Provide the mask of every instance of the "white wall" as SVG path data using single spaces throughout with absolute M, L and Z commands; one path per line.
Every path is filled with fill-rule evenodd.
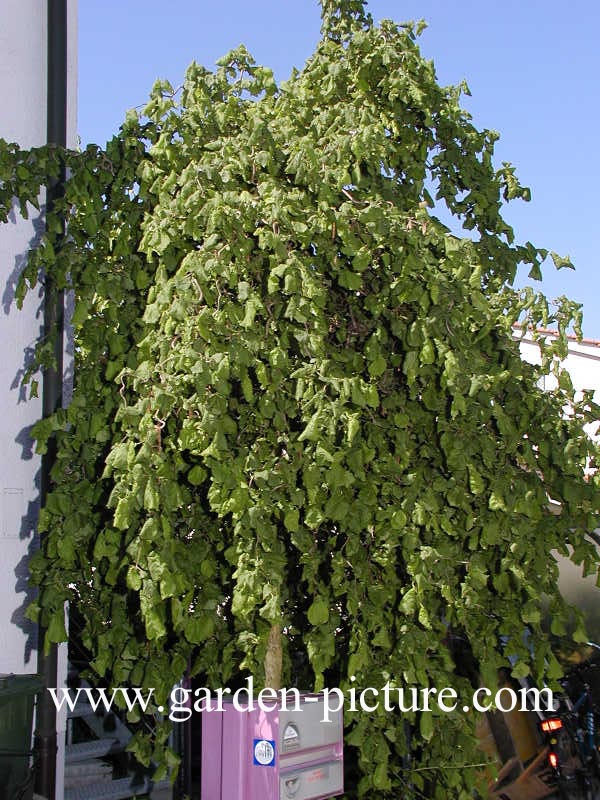
M 14 211 L 8 224 L 0 226 L 0 673 L 35 672 L 37 665 L 35 626 L 24 619 L 23 612 L 31 595 L 27 583 L 27 560 L 36 545 L 35 529 L 38 511 L 40 458 L 34 454 L 27 430 L 41 415 L 41 399 L 28 400 L 19 384 L 27 357 L 42 332 L 42 296 L 37 290 L 28 297 L 20 312 L 14 302 L 14 288 L 28 250 L 43 228 L 43 222 L 32 208 L 30 221 L 24 221 Z M 0 85 L 2 89 L 0 108 L 0 136 L 8 141 L 16 141 L 24 148 L 43 145 L 46 140 L 47 72 L 47 3 L 43 0 L 2 0 L 0 32 Z M 68 144 L 73 147 L 76 143 L 77 0 L 69 0 L 68 91 Z
M 600 589 L 596 585 L 595 576 L 582 577 L 582 569 L 569 560 L 555 553 L 560 569 L 559 587 L 564 597 L 583 611 L 590 637 L 596 641 L 600 641 Z M 568 355 L 563 364 L 569 372 L 574 388 L 578 391 L 593 390 L 595 402 L 600 403 L 600 342 L 589 340 L 577 341 L 573 339 L 569 341 Z M 539 349 L 528 334 L 516 333 L 517 337 L 522 336 L 520 346 L 522 357 L 531 363 L 541 363 Z M 590 424 L 587 428 L 590 435 L 597 439 L 600 439 L 600 424 Z M 546 388 L 552 388 L 556 380 L 551 377 L 546 379 Z
M 579 393 L 585 390 L 593 390 L 595 402 L 600 404 L 600 342 L 585 339 L 580 342 L 570 337 L 568 347 L 568 356 L 561 364 L 568 370 L 575 390 Z M 533 340 L 530 334 L 524 334 L 518 331 L 517 336 L 521 339 L 520 348 L 523 358 L 531 363 L 540 364 L 541 360 L 538 346 Z M 588 433 L 596 438 L 600 433 L 600 423 L 588 425 Z M 549 389 L 556 387 L 556 380 L 553 375 L 545 379 L 545 387 Z
M 37 628 L 23 617 L 31 595 L 27 582 L 29 556 L 37 546 L 36 525 L 39 502 L 40 458 L 34 454 L 27 430 L 41 415 L 41 399 L 27 400 L 19 385 L 26 358 L 42 332 L 42 295 L 37 291 L 27 298 L 21 312 L 14 305 L 15 283 L 28 251 L 43 227 L 43 221 L 32 208 L 29 222 L 14 212 L 8 224 L 0 225 L 0 526 L 0 673 L 31 673 L 37 670 Z M 9 142 L 14 141 L 26 148 L 45 144 L 47 132 L 47 3 L 42 0 L 2 0 L 0 32 L 0 85 L 2 89 L 0 108 L 0 136 Z M 77 144 L 76 120 L 77 74 L 77 0 L 68 0 L 67 91 L 67 145 L 74 149 Z M 64 748 L 66 719 L 64 712 L 57 717 L 57 743 L 56 798 L 64 795 Z M 58 653 L 58 682 L 65 685 L 67 670 L 67 647 L 61 646 Z M 68 371 L 71 359 L 67 346 L 64 363 Z M 67 385 L 62 397 L 70 394 Z
M 0 312 L 0 454 L 0 672 L 32 672 L 36 670 L 35 627 L 22 619 L 29 592 L 27 585 L 27 556 L 35 546 L 34 535 L 38 505 L 40 459 L 33 454 L 27 432 L 28 428 L 41 414 L 41 400 L 26 401 L 18 382 L 24 366 L 24 353 L 34 345 L 41 332 L 41 299 L 38 292 L 27 298 L 24 308 L 19 312 L 14 304 L 14 285 L 25 255 L 40 226 L 40 220 L 24 222 L 14 213 L 9 224 L 0 226 L 0 290 L 2 297 Z M 16 141 L 24 147 L 44 145 L 46 138 L 46 57 L 47 51 L 46 4 L 38 0 L 3 0 L 2 21 L 0 28 L 0 82 L 4 99 L 0 106 L 0 136 L 9 141 Z

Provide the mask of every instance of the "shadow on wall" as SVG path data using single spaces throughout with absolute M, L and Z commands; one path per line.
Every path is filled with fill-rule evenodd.
M 30 251 L 40 245 L 45 226 L 43 205 L 39 214 L 30 220 L 34 233 L 29 242 L 26 250 L 15 256 L 13 268 L 7 279 L 2 296 L 3 313 L 7 316 L 11 313 L 20 313 L 16 306 L 16 290 L 20 276 L 26 266 Z M 72 396 L 74 372 L 74 340 L 73 331 L 70 321 L 74 308 L 74 297 L 72 291 L 65 294 L 64 307 L 64 338 L 65 342 L 63 380 L 63 406 L 68 405 Z M 26 387 L 22 385 L 22 379 L 33 362 L 36 344 L 43 338 L 44 289 L 43 284 L 43 276 L 40 276 L 37 291 L 38 306 L 35 310 L 35 319 L 39 320 L 39 327 L 29 345 L 24 349 L 22 366 L 15 375 L 10 388 L 19 390 L 18 403 L 27 402 Z M 19 212 L 14 204 L 7 224 L 17 224 L 19 220 Z M 31 297 L 37 296 L 30 293 Z
M 24 651 L 24 663 L 28 664 L 33 659 L 37 658 L 38 625 L 25 617 L 25 613 L 30 604 L 35 598 L 37 591 L 29 582 L 29 560 L 39 546 L 39 538 L 37 534 L 32 534 L 27 552 L 16 566 L 14 573 L 16 577 L 15 588 L 15 599 L 21 599 L 21 603 L 14 611 L 11 617 L 11 621 L 14 625 L 22 630 L 26 637 Z
M 45 228 L 45 224 L 42 207 L 41 213 L 35 212 L 35 216 L 32 215 L 28 223 L 33 229 L 33 235 L 29 241 L 27 250 L 15 256 L 15 262 L 12 271 L 8 277 L 2 297 L 2 304 L 5 315 L 8 315 L 15 300 L 15 294 L 21 272 L 25 268 L 30 250 L 36 248 L 40 244 Z M 18 209 L 16 199 L 8 216 L 8 221 L 6 225 L 16 225 L 21 223 L 21 218 Z
M 11 617 L 11 622 L 25 633 L 24 663 L 26 664 L 36 657 L 38 634 L 37 624 L 26 618 L 25 613 L 30 604 L 35 598 L 37 591 L 29 582 L 29 560 L 39 547 L 39 536 L 37 532 L 37 523 L 39 512 L 39 505 L 41 470 L 37 470 L 34 481 L 35 491 L 35 499 L 29 502 L 25 513 L 21 518 L 19 533 L 19 539 L 29 541 L 27 552 L 21 559 L 17 565 L 14 572 L 16 578 L 15 587 L 15 601 L 21 600 L 20 605 L 16 608 Z M 23 459 L 31 459 L 33 442 L 29 436 L 30 426 L 20 432 L 16 440 L 23 445 Z
M 15 582 L 10 605 L 14 607 L 10 619 L 12 624 L 24 632 L 25 638 L 23 661 L 26 665 L 36 659 L 37 639 L 37 625 L 26 618 L 25 613 L 37 591 L 29 584 L 29 561 L 39 545 L 37 530 L 41 475 L 39 464 L 35 464 L 35 447 L 31 437 L 31 423 L 17 432 L 13 440 L 19 447 L 15 454 L 23 462 L 32 462 L 24 474 L 33 475 L 27 481 L 28 485 L 23 485 L 23 478 L 16 478 L 20 471 L 16 468 L 14 479 L 10 470 L 5 471 L 4 486 L 0 489 L 1 527 L 0 535 L 7 540 L 19 540 L 28 544 L 19 547 L 16 555 L 19 559 L 14 569 Z M 28 388 L 22 384 L 23 378 L 33 362 L 36 345 L 43 335 L 43 285 L 42 280 L 30 296 L 31 305 L 26 317 L 32 329 L 25 334 L 28 341 L 21 355 L 21 365 L 10 380 L 10 391 L 17 393 L 15 399 L 10 401 L 11 406 L 28 403 Z M 45 226 L 43 214 L 31 209 L 29 224 L 33 229 L 33 235 L 29 240 L 24 251 L 15 255 L 13 267 L 7 278 L 2 295 L 2 312 L 16 321 L 21 313 L 16 304 L 16 290 L 20 276 L 27 263 L 29 250 L 39 245 Z M 19 352 L 10 352 L 10 347 L 17 347 L 17 338 L 10 335 L 10 327 L 4 327 L 9 332 L 4 341 L 13 363 L 19 363 Z M 14 204 L 6 226 L 21 224 L 21 218 Z M 33 421 L 39 411 L 39 399 L 29 417 Z M 20 325 L 19 337 L 24 330 Z
M 44 220 L 42 212 L 30 220 L 34 232 L 25 251 L 15 256 L 13 268 L 7 279 L 2 296 L 2 306 L 5 316 L 21 313 L 16 305 L 15 295 L 20 276 L 27 264 L 29 252 L 39 245 L 44 231 Z M 37 330 L 31 330 L 31 338 L 23 353 L 23 365 L 16 373 L 10 385 L 11 390 L 19 390 L 18 402 L 23 403 L 27 401 L 27 388 L 22 385 L 22 380 L 33 361 L 36 343 L 40 340 L 43 334 L 43 287 L 41 279 L 36 292 L 38 303 L 37 307 L 33 313 L 33 318 L 39 321 Z M 14 203 L 7 224 L 17 225 L 20 220 L 16 207 Z

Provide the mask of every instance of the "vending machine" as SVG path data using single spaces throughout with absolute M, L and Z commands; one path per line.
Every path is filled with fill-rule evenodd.
M 201 800 L 321 800 L 343 794 L 343 722 L 342 711 L 325 710 L 323 695 L 306 694 L 290 704 L 274 704 L 266 711 L 250 702 L 246 708 L 227 702 L 222 703 L 222 710 L 203 710 L 202 715 L 202 761 Z

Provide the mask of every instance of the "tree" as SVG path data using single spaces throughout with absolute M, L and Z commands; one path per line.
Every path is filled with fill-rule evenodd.
M 471 692 L 469 677 L 448 644 L 451 633 L 467 640 L 482 682 L 493 687 L 498 669 L 512 656 L 515 675 L 554 679 L 560 672 L 541 622 L 540 595 L 549 596 L 554 634 L 563 631 L 568 610 L 559 595 L 553 549 L 567 552 L 589 572 L 596 570 L 596 553 L 583 537 L 597 522 L 596 480 L 584 481 L 584 469 L 598 454 L 582 427 L 599 411 L 588 396 L 578 403 L 555 357 L 565 353 L 567 329 L 581 314 L 564 298 L 554 309 L 542 294 L 512 287 L 520 263 L 537 278 L 547 251 L 516 242 L 501 213 L 504 202 L 529 196 L 510 165 L 493 166 L 495 132 L 477 130 L 459 104 L 463 87 L 442 88 L 415 42 L 421 25 L 374 24 L 360 0 L 322 0 L 323 36 L 303 70 L 281 85 L 241 47 L 222 58 L 214 72 L 192 63 L 180 91 L 159 80 L 142 115 L 131 113 L 104 150 L 92 145 L 80 153 L 0 147 L 2 219 L 16 196 L 23 212 L 64 159 L 72 174 L 49 218 L 47 233 L 21 278 L 20 297 L 36 283 L 40 268 L 74 294 L 75 386 L 71 406 L 35 426 L 39 452 L 56 436 L 55 487 L 39 517 L 46 544 L 30 563 L 39 598 L 32 609 L 56 642 L 66 638 L 61 615 L 65 599 L 76 603 L 85 620 L 84 642 L 95 656 L 91 667 L 114 682 L 157 688 L 160 700 L 187 670 L 211 687 L 226 685 L 251 672 L 258 683 L 320 687 L 449 686 Z M 389 713 L 346 713 L 347 737 L 357 778 L 348 795 L 409 796 L 408 784 L 435 797 L 470 797 L 477 770 L 455 768 L 476 761 L 473 714 Z M 557 324 L 560 335 L 539 368 L 522 362 L 512 333 L 515 324 Z M 436 218 L 436 204 L 445 204 L 465 233 L 457 237 Z M 545 394 L 538 377 L 550 368 L 561 376 L 558 390 Z M 175 763 L 163 748 L 164 731 L 153 754 L 162 763 Z M 137 740 L 138 755 L 150 760 L 151 744 Z M 40 367 L 50 358 L 48 340 L 38 349 Z M 562 503 L 560 516 L 547 511 L 548 497 Z

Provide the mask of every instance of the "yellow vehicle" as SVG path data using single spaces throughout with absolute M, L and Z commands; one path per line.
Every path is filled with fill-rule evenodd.
M 515 710 L 510 712 L 493 712 L 482 714 L 478 724 L 478 733 L 482 749 L 496 762 L 498 769 L 497 776 L 488 783 L 489 797 L 498 800 L 540 800 L 553 794 L 556 790 L 548 764 L 548 750 L 538 732 L 538 725 L 540 718 L 536 712 Z
M 531 710 L 521 710 L 517 708 L 511 712 L 496 711 L 482 714 L 478 721 L 477 732 L 482 750 L 496 763 L 497 774 L 489 780 L 488 789 L 490 799 L 499 800 L 540 800 L 555 793 L 556 787 L 548 761 L 548 748 L 540 732 L 540 723 L 544 716 L 542 712 Z M 526 681 L 517 681 L 510 676 L 508 669 L 500 677 L 500 687 L 509 687 L 517 691 L 531 687 Z

